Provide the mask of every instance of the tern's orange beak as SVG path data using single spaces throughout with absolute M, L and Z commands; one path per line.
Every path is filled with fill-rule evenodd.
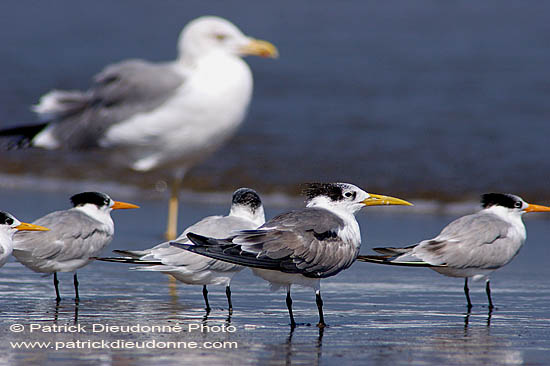
M 20 225 L 16 226 L 15 228 L 19 231 L 49 231 L 49 229 L 45 227 L 28 223 L 21 222 Z
M 532 204 L 528 204 L 528 207 L 523 211 L 528 212 L 550 212 L 550 207 L 540 205 Z
M 114 201 L 114 205 L 110 208 L 114 210 L 119 209 L 130 209 L 139 208 L 139 206 L 129 203 L 122 202 L 118 201 Z

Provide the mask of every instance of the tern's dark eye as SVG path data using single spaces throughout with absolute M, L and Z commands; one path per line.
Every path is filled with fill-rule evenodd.
M 349 192 L 345 192 L 344 195 L 347 199 L 348 198 L 354 199 L 356 195 L 356 193 L 351 191 L 347 191 Z
M 518 201 L 516 203 L 515 201 L 514 207 L 517 208 L 521 208 L 522 206 L 522 202 Z
M 15 222 L 14 221 L 12 218 L 8 217 L 7 217 L 4 222 L 5 222 L 6 225 L 11 225 Z

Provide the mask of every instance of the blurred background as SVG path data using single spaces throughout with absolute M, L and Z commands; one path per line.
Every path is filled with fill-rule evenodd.
M 175 59 L 177 38 L 182 27 L 197 16 L 208 14 L 225 17 L 240 27 L 246 34 L 273 42 L 280 50 L 279 60 L 247 58 L 255 77 L 254 95 L 246 122 L 232 141 L 202 164 L 192 169 L 184 180 L 187 191 L 228 192 L 240 186 L 250 186 L 262 193 L 296 194 L 302 181 L 350 181 L 372 192 L 437 201 L 475 201 L 483 191 L 515 192 L 528 200 L 544 203 L 550 199 L 550 73 L 550 27 L 548 2 L 486 1 L 482 3 L 420 0 L 377 2 L 357 0 L 337 2 L 322 0 L 314 2 L 284 1 L 265 2 L 239 1 L 85 1 L 61 0 L 53 2 L 3 0 L 0 4 L 0 128 L 37 121 L 29 107 L 50 89 L 88 89 L 92 77 L 108 64 L 132 57 L 160 61 Z M 0 153 L 0 187 L 20 187 L 66 189 L 68 182 L 98 182 L 154 195 L 166 189 L 161 177 L 107 169 L 101 160 L 66 153 L 17 151 Z

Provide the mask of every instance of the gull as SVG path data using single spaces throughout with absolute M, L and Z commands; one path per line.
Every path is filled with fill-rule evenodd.
M 213 259 L 172 246 L 167 241 L 152 248 L 140 251 L 118 250 L 113 251 L 126 257 L 96 258 L 100 260 L 144 265 L 133 269 L 148 271 L 157 271 L 171 275 L 178 280 L 186 284 L 203 286 L 203 295 L 207 311 L 210 310 L 208 299 L 207 285 L 225 285 L 229 311 L 232 307 L 230 283 L 233 276 L 245 267 Z M 256 191 L 248 188 L 240 188 L 233 193 L 230 211 L 227 216 L 209 216 L 190 226 L 175 240 L 179 243 L 191 243 L 187 237 L 187 233 L 192 232 L 217 238 L 224 238 L 239 230 L 255 229 L 265 222 L 264 211 L 261 200 Z
M 193 166 L 203 160 L 226 142 L 243 122 L 252 96 L 253 82 L 251 70 L 241 57 L 248 55 L 276 58 L 279 52 L 271 43 L 246 36 L 232 23 L 222 18 L 204 15 L 190 22 L 181 31 L 178 43 L 178 58 L 170 62 L 155 63 L 133 59 L 110 65 L 94 77 L 92 88 L 86 91 L 66 91 L 54 90 L 44 95 L 33 109 L 44 122 L 35 125 L 14 127 L 0 131 L 0 136 L 15 136 L 11 146 L 70 150 L 92 150 L 103 149 L 110 152 L 109 157 L 116 163 L 140 172 L 159 171 L 170 176 L 171 193 L 166 238 L 176 238 L 179 189 L 185 173 Z
M 85 266 L 91 261 L 90 257 L 98 255 L 105 246 L 113 240 L 114 230 L 114 224 L 110 214 L 111 210 L 138 208 L 136 205 L 124 202 L 114 201 L 106 194 L 98 192 L 83 192 L 70 197 L 71 201 L 74 207 L 67 210 L 52 212 L 36 220 L 33 224 L 43 225 L 49 228 L 49 232 L 35 233 L 20 232 L 15 235 L 13 254 L 19 262 L 36 272 L 54 274 L 54 284 L 57 302 L 61 301 L 58 286 L 57 272 L 74 272 L 73 278 L 75 293 L 75 300 L 79 302 L 78 282 L 76 270 Z
M 468 279 L 478 280 L 485 279 L 489 310 L 494 308 L 491 296 L 489 274 L 509 263 L 519 252 L 526 239 L 526 230 L 522 220 L 522 215 L 527 212 L 550 211 L 550 207 L 526 203 L 523 199 L 515 195 L 499 193 L 488 193 L 481 196 L 482 210 L 474 214 L 463 216 L 448 224 L 435 238 L 422 241 L 417 244 L 403 248 L 373 248 L 378 252 L 384 255 L 374 255 L 358 256 L 359 261 L 393 265 L 428 267 L 445 276 L 465 278 L 464 289 L 467 302 L 468 312 L 472 307 L 469 292 Z
M 320 280 L 337 274 L 352 265 L 358 255 L 361 242 L 360 230 L 354 214 L 364 206 L 385 205 L 412 205 L 407 202 L 396 198 L 368 193 L 351 184 L 343 183 L 311 183 L 303 190 L 306 197 L 306 207 L 278 215 L 255 230 L 244 230 L 222 240 L 202 236 L 191 232 L 187 236 L 195 245 L 176 243 L 171 244 L 209 257 L 253 268 L 254 274 L 271 283 L 273 290 L 284 286 L 287 291 L 286 301 L 292 329 L 296 326 L 292 309 L 291 284 L 314 288 L 319 315 L 318 327 L 325 327 L 320 288 Z
M 11 214 L 4 211 L 0 211 L 0 267 L 2 267 L 7 261 L 13 250 L 13 236 L 19 231 L 48 231 L 49 229 L 38 225 L 34 225 L 29 223 L 21 222 Z

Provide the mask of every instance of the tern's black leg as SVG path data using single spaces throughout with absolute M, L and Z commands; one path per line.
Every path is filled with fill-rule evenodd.
M 290 293 L 290 286 L 287 291 L 286 304 L 288 309 L 290 320 L 291 329 L 296 327 L 296 325 L 293 314 L 292 305 L 292 301 Z
M 74 286 L 75 292 L 75 301 L 78 302 L 79 302 L 79 292 L 78 288 L 79 284 L 77 277 L 77 273 L 75 272 L 73 279 Z
M 232 308 L 231 291 L 229 284 L 227 287 L 226 285 L 226 295 L 228 303 L 229 311 L 232 311 L 233 307 Z
M 468 282 L 468 278 L 466 276 L 464 286 L 464 291 L 467 301 L 467 305 L 468 311 L 470 311 L 472 307 L 472 305 L 469 294 Z
M 488 299 L 488 306 L 489 310 L 492 310 L 494 307 L 491 296 L 490 283 L 490 282 L 488 279 L 486 282 L 486 292 Z
M 324 321 L 324 316 L 322 306 L 323 308 L 323 301 L 321 297 L 320 290 L 317 290 L 316 293 L 316 303 L 318 308 L 319 316 L 319 323 L 316 325 L 320 328 L 324 328 L 326 325 Z
M 61 299 L 59 292 L 59 287 L 58 289 L 59 282 L 57 276 L 57 272 L 54 272 L 54 278 L 53 280 L 56 293 L 56 300 L 58 303 Z
M 208 297 L 208 293 L 206 285 L 204 285 L 203 288 L 203 295 L 205 303 L 207 313 L 208 312 L 211 310 L 211 309 L 209 305 Z

